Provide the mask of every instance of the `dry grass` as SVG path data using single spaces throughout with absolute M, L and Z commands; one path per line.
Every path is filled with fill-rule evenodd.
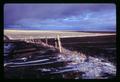
M 57 35 L 60 35 L 61 38 L 78 37 L 85 37 L 94 36 L 98 36 L 113 35 L 117 35 L 114 33 L 94 33 L 82 32 L 78 32 L 72 31 L 74 32 L 70 31 L 48 31 L 38 30 L 40 31 L 36 30 L 4 30 L 4 35 L 7 35 L 9 38 L 14 39 L 22 39 L 27 38 L 25 39 L 36 38 L 47 38 L 45 37 L 50 38 L 56 38 Z

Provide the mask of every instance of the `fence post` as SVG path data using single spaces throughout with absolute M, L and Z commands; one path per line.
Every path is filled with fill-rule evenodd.
M 30 35 L 30 43 L 32 43 L 32 37 Z
M 48 40 L 46 35 L 45 40 L 46 44 L 48 44 Z
M 31 35 L 31 42 L 34 43 L 33 37 Z
M 34 37 L 34 42 L 36 45 L 36 39 Z
M 57 48 L 57 39 L 55 37 L 55 48 Z
M 27 42 L 26 37 L 24 39 L 25 42 Z
M 38 44 L 41 44 L 41 39 L 38 39 Z
M 57 37 L 58 41 L 59 51 L 62 52 L 61 41 L 60 40 L 60 36 L 58 34 Z
M 33 42 L 35 45 L 35 38 L 33 38 Z

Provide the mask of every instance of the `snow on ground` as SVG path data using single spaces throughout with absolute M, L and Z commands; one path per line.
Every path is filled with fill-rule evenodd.
M 73 66 L 75 70 L 76 69 L 79 69 L 77 70 L 84 73 L 83 75 L 82 73 L 82 78 L 85 79 L 94 79 L 102 77 L 102 79 L 107 79 L 110 75 L 115 76 L 116 76 L 116 66 L 115 66 L 110 62 L 102 62 L 101 59 L 93 57 L 90 56 L 82 59 L 83 58 L 79 55 L 66 55 L 68 56 L 61 54 L 58 56 L 61 57 L 62 60 L 69 60 L 74 61 L 68 65 L 70 66 L 75 65 Z M 105 76 L 106 73 L 108 76 Z

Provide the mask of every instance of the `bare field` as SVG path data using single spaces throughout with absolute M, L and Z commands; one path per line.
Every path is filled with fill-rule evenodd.
M 83 32 L 69 31 L 48 31 L 38 30 L 40 31 L 36 30 L 4 30 L 4 35 L 7 35 L 9 38 L 14 39 L 22 39 L 27 38 L 25 39 L 35 38 L 33 39 L 40 38 L 47 38 L 45 37 L 50 38 L 54 38 L 58 35 L 60 35 L 61 38 L 78 37 L 84 37 L 99 36 L 114 35 L 116 35 L 116 33 L 101 33 L 93 32 L 95 33 L 89 32 Z

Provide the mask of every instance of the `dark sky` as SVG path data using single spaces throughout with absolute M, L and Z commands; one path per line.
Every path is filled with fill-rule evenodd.
M 26 29 L 43 30 L 71 30 L 88 31 L 115 31 L 116 29 L 116 6 L 113 4 L 5 4 L 4 7 L 4 28 L 7 29 Z

